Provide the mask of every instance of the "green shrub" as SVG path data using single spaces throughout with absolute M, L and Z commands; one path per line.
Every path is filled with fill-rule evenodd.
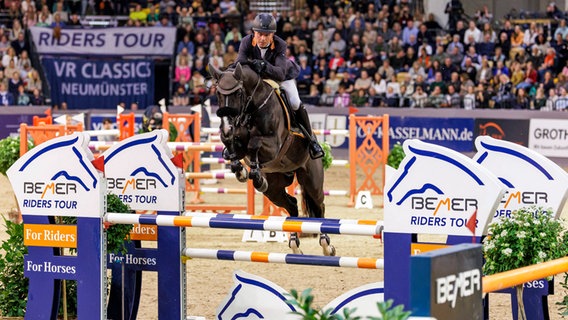
M 8 137 L 4 139 L 0 140 L 0 172 L 2 175 L 6 175 L 6 171 L 19 159 L 20 155 L 20 136 L 16 137 Z M 33 143 L 28 140 L 28 150 L 33 148 Z
M 27 299 L 28 287 L 29 281 L 24 276 L 24 255 L 27 254 L 27 248 L 24 244 L 23 237 L 23 224 L 15 223 L 4 218 L 4 222 L 6 227 L 6 232 L 9 238 L 2 243 L 0 254 L 0 313 L 4 316 L 24 316 Z
M 402 145 L 398 142 L 393 146 L 393 147 L 388 156 L 387 160 L 387 164 L 392 167 L 396 169 L 398 169 L 399 166 L 403 159 L 404 159 L 405 155 Z

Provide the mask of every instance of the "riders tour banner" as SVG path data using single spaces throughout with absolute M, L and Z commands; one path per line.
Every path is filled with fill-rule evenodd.
M 152 28 L 107 28 L 85 29 L 61 29 L 60 33 L 55 34 L 53 28 L 35 27 L 30 28 L 34 43 L 40 55 L 77 55 L 100 56 L 171 56 L 174 52 L 176 28 L 172 27 Z
M 128 104 L 136 102 L 143 108 L 154 103 L 154 62 L 150 60 L 107 60 L 63 59 L 43 58 L 42 62 L 48 82 L 51 87 L 52 104 L 61 105 L 62 101 L 67 103 L 69 109 L 85 109 L 92 108 L 96 109 L 113 108 L 122 101 Z

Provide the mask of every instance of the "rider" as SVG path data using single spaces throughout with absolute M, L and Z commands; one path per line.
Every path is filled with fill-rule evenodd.
M 276 20 L 271 14 L 261 13 L 256 16 L 252 26 L 253 34 L 245 36 L 241 41 L 237 58 L 235 62 L 239 62 L 242 64 L 250 64 L 253 70 L 264 78 L 268 78 L 278 82 L 283 89 L 284 89 L 291 107 L 294 111 L 295 118 L 298 124 L 304 129 L 304 133 L 310 139 L 309 146 L 310 156 L 314 159 L 322 157 L 325 153 L 316 138 L 312 133 L 309 117 L 305 108 L 300 99 L 295 80 L 299 73 L 299 68 L 297 64 L 285 57 L 287 45 L 285 41 L 279 37 L 275 35 L 276 29 Z

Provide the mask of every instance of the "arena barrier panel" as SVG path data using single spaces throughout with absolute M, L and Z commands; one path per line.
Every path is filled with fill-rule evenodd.
M 479 240 L 486 232 L 488 223 L 501 201 L 505 188 L 493 173 L 473 160 L 449 149 L 409 139 L 403 146 L 407 155 L 399 168 L 387 181 L 385 188 L 385 280 L 385 297 L 407 305 L 410 289 L 410 252 L 420 251 L 419 243 L 412 243 L 412 234 L 447 234 L 449 244 Z M 376 225 L 372 231 L 364 225 L 356 227 L 329 221 L 310 222 L 270 219 L 263 221 L 232 221 L 228 218 L 183 216 L 184 189 L 182 183 L 181 169 L 175 166 L 170 149 L 167 144 L 167 132 L 162 130 L 131 138 L 106 151 L 104 155 L 105 169 L 110 190 L 119 193 L 133 209 L 157 209 L 159 215 L 143 217 L 138 215 L 120 217 L 131 223 L 134 219 L 166 225 L 158 227 L 158 249 L 128 253 L 131 261 L 152 261 L 152 265 L 136 265 L 140 269 L 158 272 L 158 295 L 171 305 L 158 307 L 160 318 L 177 319 L 180 313 L 172 315 L 172 309 L 185 307 L 185 266 L 181 262 L 180 252 L 185 248 L 185 229 L 171 226 L 176 225 L 229 227 L 264 228 L 289 231 L 343 233 L 342 230 L 366 235 L 379 232 Z M 95 224 L 102 230 L 101 197 L 104 188 L 97 177 L 102 175 L 89 163 L 93 160 L 88 145 L 88 135 L 77 133 L 70 136 L 59 137 L 41 145 L 17 161 L 8 173 L 20 205 L 25 214 L 24 223 L 35 222 L 34 216 L 75 215 L 79 211 L 88 218 L 96 218 L 97 223 L 91 223 L 91 232 L 102 239 L 102 231 L 98 233 L 92 229 Z M 39 192 L 26 193 L 26 184 L 48 182 L 53 174 L 45 167 L 59 171 L 62 167 L 85 183 L 70 190 L 80 190 L 82 197 L 50 191 L 46 200 Z M 45 279 L 61 279 L 62 275 L 43 271 L 33 263 L 25 263 L 26 274 L 30 276 L 30 290 L 38 290 Z M 41 295 L 45 300 L 38 309 L 36 299 L 32 299 L 29 310 L 36 310 L 44 317 L 54 311 L 45 305 L 53 304 L 58 294 L 48 286 L 40 288 L 47 292 Z M 443 197 L 438 197 L 439 205 L 433 207 L 426 202 L 417 200 L 408 201 L 408 190 L 415 190 L 416 185 L 425 185 L 429 186 L 416 196 L 430 196 L 443 190 Z M 79 258 L 76 265 L 56 259 L 48 265 L 57 264 L 75 272 L 69 279 L 94 274 L 84 272 L 85 265 Z M 133 176 L 134 171 L 153 173 L 154 183 L 145 184 L 157 188 L 138 188 L 138 178 Z M 26 261 L 41 261 L 45 258 L 45 250 L 32 246 Z M 135 157 L 124 151 L 123 145 L 136 155 L 148 153 L 143 162 L 132 161 Z M 70 159 L 77 157 L 78 161 L 60 162 L 59 158 L 63 151 L 70 153 Z M 78 247 L 83 245 L 81 233 L 83 222 L 78 222 Z M 449 214 L 458 209 L 463 212 L 460 219 Z M 56 244 L 46 243 L 51 256 Z M 96 252 L 96 248 L 83 248 L 83 252 Z M 105 274 L 99 270 L 95 274 L 104 280 Z M 80 293 L 79 303 L 85 303 L 85 295 Z M 103 255 L 99 253 L 99 259 L 90 263 L 100 264 Z M 453 300 L 437 304 L 455 305 Z M 90 289 L 99 287 L 96 280 Z M 94 191 L 100 191 L 98 197 L 94 196 Z M 80 292 L 87 291 L 86 287 L 81 287 Z M 460 318 L 464 313 L 454 312 Z M 109 218 L 117 217 L 110 212 Z M 49 208 L 48 203 L 58 207 Z M 119 179 L 125 183 L 119 186 Z

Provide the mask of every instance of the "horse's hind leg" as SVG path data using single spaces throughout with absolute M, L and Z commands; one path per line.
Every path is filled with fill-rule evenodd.
M 278 173 L 267 173 L 266 178 L 269 182 L 269 188 L 264 194 L 273 204 L 286 210 L 291 217 L 298 217 L 298 210 L 297 199 L 287 193 L 285 188 L 293 182 L 294 174 Z M 290 233 L 289 246 L 295 254 L 302 254 L 302 251 L 299 249 L 300 243 L 299 235 L 295 232 Z
M 305 167 L 296 171 L 296 176 L 300 185 L 302 188 L 302 209 L 309 217 L 320 218 L 325 218 L 325 209 L 323 187 L 323 181 L 324 177 L 323 172 L 323 167 L 321 159 L 309 159 L 307 162 Z M 335 256 L 336 252 L 335 246 L 331 245 L 329 236 L 326 234 L 320 234 L 320 243 L 324 255 L 329 256 Z

